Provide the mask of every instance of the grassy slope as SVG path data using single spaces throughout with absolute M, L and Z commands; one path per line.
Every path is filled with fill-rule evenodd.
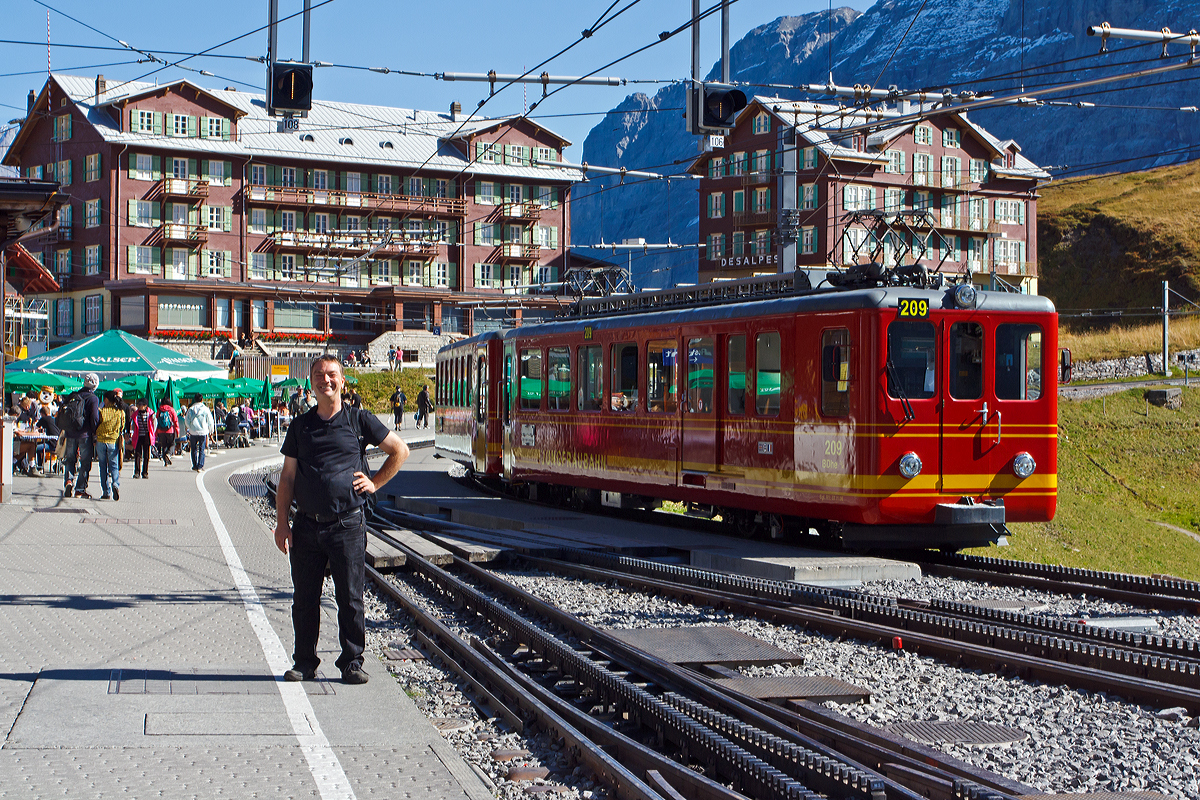
M 351 369 L 347 370 L 347 374 L 357 377 L 359 382 L 356 388 L 363 399 L 366 407 L 377 413 L 391 413 L 390 398 L 398 384 L 402 387 L 408 399 L 407 407 L 411 413 L 415 413 L 416 399 L 423 383 L 428 383 L 431 397 L 434 393 L 433 368 L 423 369 L 410 368 L 391 372 L 361 372 Z
M 1194 389 L 1186 392 L 1184 409 L 1173 411 L 1150 406 L 1148 416 L 1140 388 L 1101 399 L 1059 402 L 1059 487 L 1058 512 L 1053 522 L 1042 524 L 1014 524 L 1009 548 L 971 551 L 987 555 L 1142 574 L 1164 573 L 1200 581 L 1200 542 L 1157 523 L 1163 522 L 1200 533 L 1200 406 Z
M 1189 297 L 1200 295 L 1200 161 L 1145 171 L 1101 176 L 1081 181 L 1045 185 L 1038 206 L 1038 249 L 1041 293 L 1052 298 L 1060 308 L 1129 308 L 1161 305 L 1161 280 L 1169 280 L 1172 287 Z

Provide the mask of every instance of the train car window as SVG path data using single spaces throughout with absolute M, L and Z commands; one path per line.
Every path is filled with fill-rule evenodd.
M 936 333 L 933 323 L 914 321 L 893 321 L 888 328 L 888 359 L 887 366 L 889 395 L 896 398 L 925 399 L 935 396 L 936 391 Z
M 461 356 L 456 359 L 455 366 L 456 371 L 455 380 L 455 404 L 460 407 L 465 405 L 465 357 Z
M 983 394 L 983 366 L 984 334 L 983 327 L 977 322 L 959 322 L 951 325 L 950 338 L 950 395 L 957 399 L 980 399 Z
M 756 378 L 755 383 L 756 413 L 761 416 L 777 416 L 780 408 L 781 341 L 779 332 L 760 333 L 756 339 Z
M 647 407 L 650 412 L 675 413 L 678 409 L 678 343 L 674 340 L 659 340 L 649 342 L 647 348 Z
M 579 373 L 578 406 L 581 411 L 596 411 L 602 408 L 603 393 L 602 378 L 603 374 L 602 359 L 602 348 L 598 346 L 586 346 L 578 348 L 578 365 Z
M 727 364 L 728 410 L 730 414 L 740 415 L 745 413 L 746 336 L 741 335 L 729 337 L 727 344 L 728 355 Z
M 469 354 L 464 360 L 466 367 L 466 371 L 464 383 L 465 399 L 464 405 L 468 407 L 474 406 L 475 402 L 475 381 L 476 360 L 474 354 Z
M 571 368 L 570 349 L 565 346 L 560 348 L 548 348 L 548 387 L 547 397 L 549 410 L 558 411 L 570 411 Z
M 1041 398 L 1043 369 L 1042 328 L 1034 324 L 1000 324 L 996 330 L 996 371 L 995 378 L 997 398 L 1003 400 L 1036 400 Z
M 444 404 L 443 399 L 441 395 L 443 383 L 442 376 L 444 362 L 439 359 L 435 366 L 435 401 L 440 405 Z
M 613 411 L 623 411 L 627 412 L 636 410 L 638 395 L 638 347 L 634 342 L 624 344 L 614 344 L 611 349 L 611 359 L 610 406 Z
M 477 360 L 476 393 L 476 418 L 478 422 L 485 423 L 487 419 L 488 399 L 488 366 L 486 352 L 479 356 Z
M 831 329 L 822 332 L 822 375 L 821 412 L 823 416 L 849 416 L 850 348 L 850 335 L 848 329 Z
M 715 340 L 710 337 L 690 339 L 688 343 L 687 400 L 687 410 L 691 413 L 712 413 L 714 409 L 713 404 L 715 349 Z
M 543 375 L 542 362 L 542 353 L 540 349 L 524 349 L 520 351 L 520 409 L 541 409 Z

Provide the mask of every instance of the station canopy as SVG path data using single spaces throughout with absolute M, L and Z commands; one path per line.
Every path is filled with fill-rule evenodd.
M 117 329 L 113 329 L 80 341 L 61 346 L 36 356 L 9 364 L 6 370 L 77 376 L 95 372 L 101 379 L 138 375 L 159 381 L 189 377 L 198 379 L 225 378 L 228 374 L 226 369 L 190 357 L 171 349 Z

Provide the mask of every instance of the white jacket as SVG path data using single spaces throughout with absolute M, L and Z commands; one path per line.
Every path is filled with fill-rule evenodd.
M 202 402 L 198 402 L 189 407 L 185 417 L 186 430 L 189 435 L 206 436 L 214 432 L 216 428 L 215 421 L 209 408 Z

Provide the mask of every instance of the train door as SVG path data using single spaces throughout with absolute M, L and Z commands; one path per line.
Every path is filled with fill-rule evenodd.
M 475 469 L 481 473 L 486 472 L 488 465 L 488 427 L 488 350 L 486 345 L 477 348 L 475 360 L 476 368 L 474 378 L 475 392 L 473 414 L 474 419 L 471 426 L 473 442 L 473 452 Z
M 687 359 L 684 379 L 686 388 L 682 411 L 681 472 L 683 485 L 705 486 L 707 473 L 716 472 L 718 460 L 718 441 L 720 418 L 715 392 L 717 340 L 712 336 L 702 337 L 685 337 Z
M 941 483 L 944 494 L 978 498 L 990 483 L 992 454 L 997 442 L 995 395 L 986 381 L 986 356 L 992 345 L 987 341 L 989 333 L 981 322 L 968 319 L 942 320 L 941 330 L 945 356 L 944 386 L 941 438 Z
M 502 431 L 501 437 L 502 455 L 502 469 L 505 478 L 511 480 L 514 463 L 513 421 L 513 407 L 517 394 L 513 391 L 515 376 L 515 345 L 506 342 L 503 353 L 503 382 L 501 386 L 501 407 L 500 412 Z

